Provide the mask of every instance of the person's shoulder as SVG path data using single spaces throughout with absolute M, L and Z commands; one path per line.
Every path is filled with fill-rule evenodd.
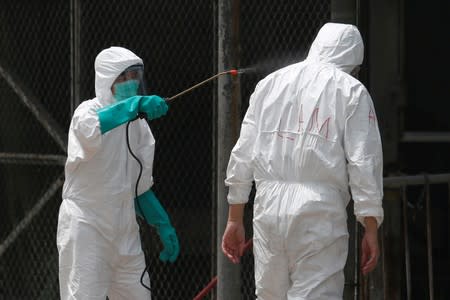
M 302 61 L 297 63 L 291 64 L 276 70 L 268 75 L 258 82 L 257 87 L 261 88 L 268 85 L 272 85 L 275 82 L 282 82 L 288 84 L 289 82 L 289 78 L 295 78 L 296 76 L 300 71 L 304 64 L 304 61 Z
M 367 88 L 365 86 L 360 80 L 345 72 L 341 70 L 337 69 L 336 69 L 333 75 L 337 83 L 338 87 L 349 90 L 353 94 L 357 96 L 361 95 L 362 94 L 368 94 Z
M 266 78 L 271 79 L 275 79 L 281 77 L 291 76 L 296 74 L 301 70 L 305 63 L 304 61 L 303 61 L 288 65 L 273 72 L 266 77 Z
M 96 111 L 100 108 L 100 104 L 98 102 L 96 98 L 92 99 L 86 100 L 80 103 L 75 110 L 73 115 L 73 119 L 77 119 L 79 120 L 92 117 L 94 115 L 96 115 Z

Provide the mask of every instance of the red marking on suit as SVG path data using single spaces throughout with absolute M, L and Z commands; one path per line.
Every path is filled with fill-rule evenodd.
M 375 124 L 377 121 L 376 115 L 373 108 L 371 106 L 368 117 L 369 119 L 369 123 L 371 124 Z
M 329 129 L 329 125 L 330 117 L 326 118 L 325 120 L 319 128 L 319 124 L 318 117 L 319 109 L 320 108 L 316 107 L 313 112 L 311 118 L 310 125 L 308 129 L 308 132 L 316 132 L 328 139 Z
M 297 132 L 306 132 L 315 133 L 320 135 L 326 139 L 328 139 L 329 135 L 329 129 L 331 117 L 327 117 L 319 126 L 319 122 L 318 117 L 319 113 L 319 109 L 317 106 L 313 111 L 311 117 L 308 128 L 305 130 L 303 127 L 304 123 L 303 114 L 303 105 L 301 105 L 300 108 L 298 126 Z M 280 121 L 277 135 L 281 138 L 285 138 L 292 141 L 295 140 L 296 137 L 289 136 L 287 133 L 284 133 L 280 130 L 281 120 Z

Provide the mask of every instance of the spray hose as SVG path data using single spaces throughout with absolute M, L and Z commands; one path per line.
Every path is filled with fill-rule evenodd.
M 171 97 L 167 98 L 165 98 L 165 101 L 168 103 L 172 102 L 175 99 L 195 89 L 208 82 L 213 80 L 218 77 L 222 75 L 229 74 L 233 76 L 237 76 L 240 72 L 239 71 L 235 69 L 230 69 L 232 70 L 225 71 L 218 73 L 203 81 Z
M 244 70 L 240 70 L 232 69 L 230 70 L 221 72 L 214 75 L 199 83 L 198 83 L 191 87 L 171 97 L 165 98 L 164 99 L 166 103 L 170 103 L 175 99 L 199 87 L 206 83 L 215 79 L 222 75 L 229 74 L 233 76 L 236 76 L 244 72 Z M 143 119 L 147 119 L 147 114 L 143 112 L 139 112 L 137 118 Z
M 213 277 L 209 283 L 192 299 L 194 300 L 200 300 L 204 298 L 217 284 L 218 279 L 216 275 L 215 277 Z M 245 243 L 243 251 L 244 253 L 253 247 L 252 239 L 250 239 Z

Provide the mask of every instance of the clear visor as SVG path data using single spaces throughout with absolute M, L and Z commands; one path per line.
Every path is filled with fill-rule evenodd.
M 121 101 L 130 97 L 138 95 L 145 95 L 146 93 L 143 72 L 144 74 L 144 69 L 143 65 L 134 65 L 129 67 L 118 76 L 114 82 L 112 88 L 112 92 L 117 101 Z

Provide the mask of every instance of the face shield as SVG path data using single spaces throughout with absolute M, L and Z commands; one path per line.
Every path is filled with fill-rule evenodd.
M 125 70 L 117 77 L 112 86 L 112 92 L 116 101 L 121 101 L 130 97 L 138 95 L 145 95 L 145 87 L 143 74 L 144 66 L 140 64 L 129 67 Z

